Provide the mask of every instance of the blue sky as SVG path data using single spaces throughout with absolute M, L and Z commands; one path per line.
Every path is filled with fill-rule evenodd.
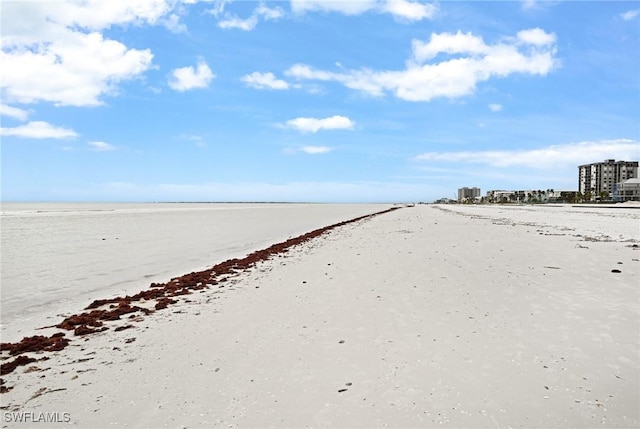
M 577 189 L 577 165 L 610 159 L 636 160 L 640 159 L 640 2 L 512 1 L 490 2 L 391 0 L 330 1 L 322 0 L 264 1 L 132 0 L 126 1 L 1 1 L 2 56 L 0 60 L 2 201 L 266 201 L 371 202 L 424 201 L 453 196 L 459 186 L 480 187 L 483 193 L 493 189 Z

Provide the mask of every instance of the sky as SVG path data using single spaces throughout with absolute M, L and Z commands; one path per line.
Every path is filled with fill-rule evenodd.
M 428 202 L 443 197 L 454 198 L 459 187 L 478 187 L 482 190 L 578 190 L 578 165 L 609 160 L 640 160 L 640 1 L 463 1 L 371 0 L 212 1 L 200 0 L 57 1 L 1 0 L 0 117 L 1 201 L 94 201 L 115 202 L 186 201 L 397 202 Z

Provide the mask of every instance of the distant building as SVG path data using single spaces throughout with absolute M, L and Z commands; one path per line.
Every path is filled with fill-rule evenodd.
M 490 203 L 516 202 L 535 203 L 543 203 L 563 201 L 568 199 L 566 191 L 555 191 L 551 188 L 546 190 L 493 190 L 487 191 L 486 197 L 486 201 Z
M 435 200 L 434 203 L 437 204 L 453 204 L 457 203 L 457 201 L 452 199 L 446 198 L 440 198 L 442 199 Z
M 633 201 L 640 201 L 640 178 L 632 178 L 622 182 L 618 183 L 614 188 L 613 198 L 616 202 Z
M 481 192 L 480 188 L 474 187 L 472 188 L 464 187 L 458 189 L 458 201 L 461 202 L 467 199 L 473 199 L 478 198 L 481 196 Z
M 616 184 L 638 176 L 638 161 L 616 161 L 612 158 L 600 163 L 587 164 L 579 166 L 579 184 L 578 189 L 580 193 L 585 194 L 589 192 L 592 200 L 599 198 L 602 193 L 606 193 L 608 198 L 612 195 Z

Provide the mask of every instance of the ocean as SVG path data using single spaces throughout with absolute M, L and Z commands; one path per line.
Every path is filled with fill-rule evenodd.
M 0 214 L 0 281 L 2 342 L 17 341 L 39 327 L 58 323 L 64 314 L 77 313 L 95 299 L 134 293 L 147 288 L 151 282 L 162 282 L 189 272 L 202 270 L 230 258 L 244 256 L 253 251 L 324 226 L 389 208 L 390 204 L 171 203 L 121 204 L 95 203 L 2 203 Z

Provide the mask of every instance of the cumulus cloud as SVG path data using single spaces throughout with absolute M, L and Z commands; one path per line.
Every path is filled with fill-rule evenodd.
M 4 104 L 0 104 L 0 116 L 10 117 L 17 120 L 24 121 L 27 119 L 29 112 L 25 111 L 25 110 Z
M 283 90 L 289 88 L 289 84 L 283 80 L 277 79 L 273 73 L 265 73 L 256 72 L 249 74 L 242 77 L 241 80 L 249 86 L 256 89 L 268 89 Z
M 429 4 L 412 1 L 402 0 L 387 0 L 381 7 L 382 11 L 392 14 L 393 16 L 402 20 L 413 21 L 419 21 L 425 19 L 432 19 L 438 9 L 433 4 Z
M 544 46 L 554 44 L 556 41 L 556 37 L 554 33 L 547 33 L 543 30 L 539 28 L 534 28 L 532 29 L 524 30 L 517 32 L 517 39 L 526 44 L 537 46 Z
M 612 159 L 635 160 L 640 156 L 640 141 L 628 139 L 619 139 L 590 142 L 583 142 L 549 146 L 537 149 L 521 150 L 501 150 L 442 152 L 429 152 L 421 154 L 415 157 L 416 160 L 425 161 L 452 162 L 458 163 L 483 164 L 495 167 L 526 167 L 538 169 L 548 169 L 560 166 L 574 165 L 573 166 Z
M 142 0 L 127 2 L 98 1 L 76 2 L 5 2 L 2 7 L 1 24 L 3 33 L 0 60 L 3 65 L 0 71 L 3 99 L 27 104 L 44 101 L 60 105 L 89 106 L 101 104 L 102 95 L 115 93 L 119 83 L 139 77 L 152 66 L 153 55 L 149 49 L 132 49 L 118 41 L 105 38 L 102 31 L 114 25 L 132 25 L 157 24 L 170 10 L 173 2 L 166 0 Z
M 258 23 L 260 18 L 267 20 L 275 20 L 281 18 L 284 14 L 283 10 L 278 7 L 269 8 L 264 3 L 260 3 L 248 18 L 242 19 L 233 14 L 225 13 L 224 18 L 219 21 L 217 25 L 223 29 L 238 29 L 246 31 L 250 31 L 254 29 Z M 216 17 L 221 11 L 215 14 Z
M 640 16 L 640 9 L 633 9 L 635 10 L 630 10 L 621 14 L 621 16 L 624 20 L 629 21 L 634 19 Z
M 294 13 L 319 12 L 332 12 L 341 13 L 347 15 L 358 15 L 367 12 L 388 13 L 401 20 L 410 21 L 419 21 L 423 19 L 432 19 L 437 9 L 434 4 L 425 3 L 417 1 L 403 0 L 362 0 L 340 1 L 312 0 L 291 0 L 291 8 Z
M 190 66 L 174 69 L 171 74 L 168 84 L 171 88 L 177 91 L 185 91 L 193 89 L 206 88 L 208 87 L 210 82 L 215 76 L 209 67 L 203 59 L 200 59 L 196 68 Z
M 162 20 L 162 24 L 170 31 L 177 34 L 182 33 L 186 33 L 187 29 L 186 25 L 180 21 L 180 17 L 176 14 L 171 14 L 166 18 Z
M 213 5 L 207 12 L 212 15 L 216 17 L 223 13 L 226 5 L 232 1 L 230 0 L 204 0 L 204 2 L 213 3 Z M 191 4 L 197 3 L 200 0 L 183 0 L 184 3 Z
M 330 152 L 332 148 L 325 146 L 304 146 L 300 148 L 300 151 L 304 152 L 308 154 L 322 154 Z
M 92 147 L 93 150 L 102 152 L 103 151 L 111 151 L 116 149 L 116 147 L 110 144 L 100 141 L 91 141 L 93 142 L 88 142 L 88 145 Z
M 255 16 L 250 16 L 249 18 L 243 19 L 239 18 L 235 16 L 230 16 L 218 22 L 218 26 L 223 29 L 240 29 L 246 31 L 250 31 L 254 29 L 258 22 L 258 18 Z
M 274 7 L 270 8 L 263 4 L 261 4 L 255 9 L 254 14 L 262 17 L 266 20 L 273 20 L 281 18 L 284 14 L 284 11 L 279 7 Z
M 335 116 L 320 119 L 318 118 L 301 117 L 286 121 L 285 127 L 295 129 L 302 132 L 308 132 L 315 133 L 320 130 L 351 129 L 354 127 L 354 122 L 347 117 L 337 115 Z
M 76 137 L 77 133 L 73 130 L 61 127 L 57 127 L 43 121 L 31 121 L 24 125 L 10 128 L 0 128 L 0 135 L 5 136 L 12 136 L 24 138 L 41 139 L 58 139 Z
M 490 48 L 486 45 L 481 37 L 475 36 L 471 33 L 463 33 L 459 31 L 455 34 L 449 33 L 432 33 L 429 41 L 412 40 L 412 59 L 417 63 L 422 63 L 432 59 L 441 53 L 448 55 L 458 54 L 472 56 L 487 54 Z
M 348 15 L 357 15 L 371 10 L 377 7 L 377 0 L 371 0 L 337 1 L 315 0 L 290 0 L 291 8 L 294 13 L 319 12 L 336 12 Z
M 498 112 L 502 110 L 503 106 L 500 104 L 489 104 L 488 106 L 491 111 L 494 112 Z
M 518 33 L 518 37 L 491 45 L 484 42 L 482 38 L 469 33 L 448 33 L 432 34 L 428 41 L 414 40 L 412 44 L 412 55 L 404 70 L 375 71 L 370 69 L 329 71 L 315 69 L 305 64 L 295 64 L 284 73 L 288 76 L 300 80 L 311 80 L 337 82 L 349 88 L 374 96 L 381 96 L 390 91 L 398 98 L 409 101 L 428 101 L 438 97 L 454 98 L 472 94 L 475 90 L 478 83 L 494 78 L 505 77 L 515 73 L 544 76 L 558 65 L 556 58 L 555 35 L 536 28 Z M 445 54 L 445 57 L 438 61 L 439 54 Z

